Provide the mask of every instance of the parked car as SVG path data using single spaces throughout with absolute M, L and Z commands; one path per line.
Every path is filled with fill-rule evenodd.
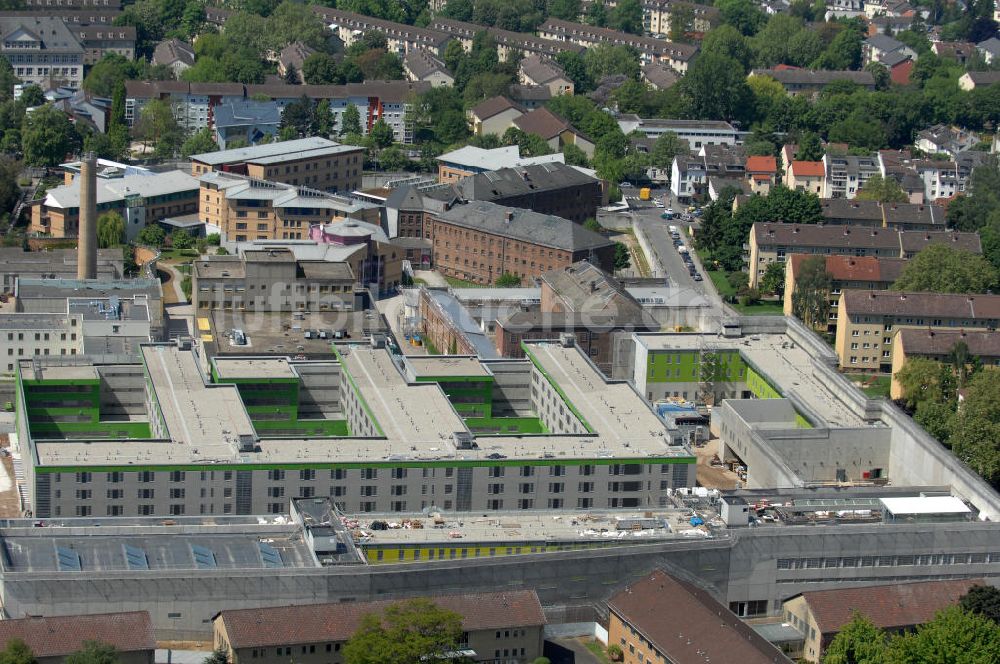
M 694 281 L 698 282 L 703 281 L 703 276 L 697 273 L 693 275 L 693 277 Z

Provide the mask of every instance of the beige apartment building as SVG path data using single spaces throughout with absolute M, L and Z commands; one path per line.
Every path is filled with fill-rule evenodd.
M 301 664 L 340 664 L 344 661 L 343 646 L 357 631 L 366 615 L 382 613 L 396 602 L 391 600 L 233 610 L 222 611 L 213 618 L 214 648 L 226 651 L 230 664 L 286 664 L 291 661 Z M 475 662 L 503 662 L 507 664 L 529 664 L 542 655 L 544 626 L 546 621 L 538 598 L 534 590 L 515 590 L 506 592 L 434 596 L 425 598 L 439 607 L 459 614 L 462 618 L 461 654 Z
M 215 171 L 244 175 L 251 178 L 333 192 L 349 192 L 360 188 L 364 148 L 341 144 L 319 137 L 300 139 L 193 155 L 191 157 L 192 175 L 196 177 Z
M 926 358 L 941 362 L 950 362 L 949 357 L 956 345 L 960 343 L 965 344 L 970 356 L 974 358 L 985 368 L 1000 369 L 1000 331 L 976 331 L 906 328 L 900 330 L 893 336 L 892 357 L 892 378 L 889 396 L 893 399 L 898 399 L 904 396 L 902 387 L 896 377 L 909 359 L 916 357 Z
M 831 288 L 829 294 L 829 317 L 825 328 L 827 332 L 836 332 L 838 306 L 841 294 L 845 290 L 888 290 L 901 274 L 906 261 L 900 258 L 889 258 L 842 256 L 820 256 L 825 263 L 825 269 L 831 278 Z M 804 261 L 814 257 L 806 254 L 793 254 L 785 261 L 785 287 L 783 295 L 783 310 L 785 315 L 794 316 L 793 297 Z
M 293 240 L 308 239 L 310 226 L 351 219 L 378 224 L 380 214 L 378 205 L 301 186 L 259 180 L 223 172 L 207 172 L 200 177 L 199 206 L 199 217 L 204 223 L 217 226 L 225 240 L 235 242 L 284 239 Z
M 842 369 L 889 374 L 893 365 L 893 334 L 901 328 L 996 331 L 1000 318 L 1000 295 L 980 295 L 882 291 L 868 291 L 846 290 L 839 299 L 835 347 Z
M 953 231 L 902 231 L 894 229 L 810 224 L 755 223 L 744 248 L 748 266 L 749 287 L 756 288 L 770 263 L 785 262 L 790 254 L 815 254 L 835 256 L 890 258 L 910 258 L 924 248 L 936 244 L 944 244 L 977 254 L 982 252 L 979 234 Z

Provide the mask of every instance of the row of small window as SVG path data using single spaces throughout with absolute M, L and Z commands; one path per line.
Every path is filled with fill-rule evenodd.
M 50 348 L 41 349 L 35 348 L 33 354 L 35 356 L 41 356 L 39 355 L 50 356 Z M 21 357 L 25 355 L 25 348 L 17 348 L 17 356 Z M 8 348 L 8 356 L 14 356 L 14 348 Z M 67 349 L 63 348 L 60 351 L 60 355 L 67 355 Z M 73 348 L 69 354 L 72 355 L 77 355 L 77 349 Z M 13 370 L 13 364 L 9 362 L 8 367 L 9 372 Z
M 933 554 L 884 556 L 859 556 L 820 558 L 777 559 L 777 570 L 835 568 L 880 567 L 912 566 L 996 563 L 1000 562 L 1000 552 L 983 553 Z
M 142 516 L 154 516 L 160 513 L 153 504 L 149 504 L 137 505 L 137 515 Z M 86 505 L 74 505 L 74 514 L 78 517 L 89 517 L 93 516 L 93 510 L 92 506 Z M 170 504 L 167 513 L 172 516 L 183 516 L 186 512 L 186 508 L 184 504 Z M 106 512 L 107 516 L 124 516 L 124 505 L 106 505 Z M 231 513 L 232 509 L 231 503 L 224 505 L 224 513 Z M 58 505 L 55 509 L 55 516 L 61 516 L 61 509 Z M 201 514 L 205 514 L 207 510 L 205 505 L 201 505 Z
M 268 656 L 268 648 L 254 648 L 251 652 L 251 658 L 264 658 Z M 341 651 L 341 643 L 328 643 L 320 646 L 328 653 Z M 292 647 L 286 646 L 275 648 L 275 656 L 292 656 Z M 301 654 L 315 654 L 317 651 L 317 644 L 301 645 Z
M 36 333 L 34 335 L 34 340 L 38 341 L 42 340 L 46 341 L 50 341 L 50 333 Z M 14 333 L 10 332 L 7 335 L 7 341 L 14 341 Z M 17 333 L 17 340 L 21 341 L 24 340 L 24 333 Z M 65 341 L 67 340 L 67 333 L 60 333 L 60 340 Z M 71 333 L 70 340 L 76 340 L 77 337 L 76 333 Z
M 152 471 L 141 471 L 136 474 L 137 481 L 141 483 L 147 483 L 156 481 L 156 472 Z M 107 483 L 119 483 L 124 482 L 125 472 L 107 472 L 105 478 Z M 76 483 L 89 483 L 93 481 L 94 473 L 90 472 L 78 472 L 74 474 Z M 171 471 L 169 474 L 169 481 L 175 483 L 184 482 L 186 478 L 186 471 Z M 232 471 L 224 471 L 224 480 L 232 480 Z M 202 471 L 200 479 L 203 481 L 209 479 L 208 471 Z M 55 481 L 60 483 L 62 475 L 56 474 Z M 211 479 L 214 479 L 214 470 L 212 473 Z
M 850 356 L 849 361 L 850 364 L 858 364 L 859 362 L 863 363 L 875 362 L 879 360 L 879 358 L 873 355 L 874 356 L 854 356 Z M 890 358 L 890 351 L 883 351 L 882 359 L 886 359 Z
M 109 489 L 105 492 L 108 500 L 119 500 L 125 498 L 125 494 L 123 489 Z M 155 495 L 155 489 L 138 489 L 136 493 L 136 498 L 148 500 L 154 499 Z M 75 494 L 76 500 L 90 500 L 93 495 L 93 491 L 89 489 L 76 489 Z M 183 488 L 174 488 L 169 490 L 169 497 L 172 499 L 184 499 L 187 491 Z M 223 497 L 232 497 L 232 488 L 225 488 L 223 491 Z M 55 498 L 61 498 L 61 491 L 55 490 Z M 206 489 L 202 489 L 201 497 L 208 497 L 206 494 Z

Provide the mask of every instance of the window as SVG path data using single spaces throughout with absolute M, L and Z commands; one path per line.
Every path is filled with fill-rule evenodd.
M 79 472 L 75 474 L 76 482 L 79 483 L 90 483 L 93 475 L 89 472 Z
M 280 481 L 284 480 L 285 476 L 285 471 L 278 469 L 274 469 L 269 471 L 268 472 L 268 479 L 272 481 Z
M 183 482 L 185 479 L 185 471 L 172 471 L 170 474 L 170 482 Z
M 182 504 L 171 504 L 169 507 L 169 514 L 176 516 L 183 515 L 185 512 L 185 506 Z
M 174 488 L 170 490 L 170 499 L 184 499 L 185 495 L 185 488 Z
M 315 480 L 315 469 L 305 469 L 300 471 L 299 475 L 301 481 L 310 481 Z

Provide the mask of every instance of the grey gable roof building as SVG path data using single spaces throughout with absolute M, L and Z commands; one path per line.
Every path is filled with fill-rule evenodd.
M 451 75 L 444 63 L 425 49 L 419 48 L 415 48 L 407 51 L 404 57 L 404 64 L 411 74 L 419 80 L 422 80 L 431 75 L 438 72 L 451 76 Z
M 612 244 L 608 239 L 566 219 L 552 215 L 546 215 L 519 208 L 511 208 L 484 201 L 471 201 L 465 204 L 457 205 L 446 211 L 435 215 L 438 219 L 447 223 L 495 235 L 517 239 L 536 244 L 566 251 L 579 251 L 606 247 Z
M 571 166 L 562 163 L 555 162 L 511 168 L 504 168 L 463 178 L 456 186 L 463 197 L 468 200 L 494 200 L 511 196 L 540 192 L 553 189 L 560 189 L 573 185 L 597 183 L 595 179 Z

